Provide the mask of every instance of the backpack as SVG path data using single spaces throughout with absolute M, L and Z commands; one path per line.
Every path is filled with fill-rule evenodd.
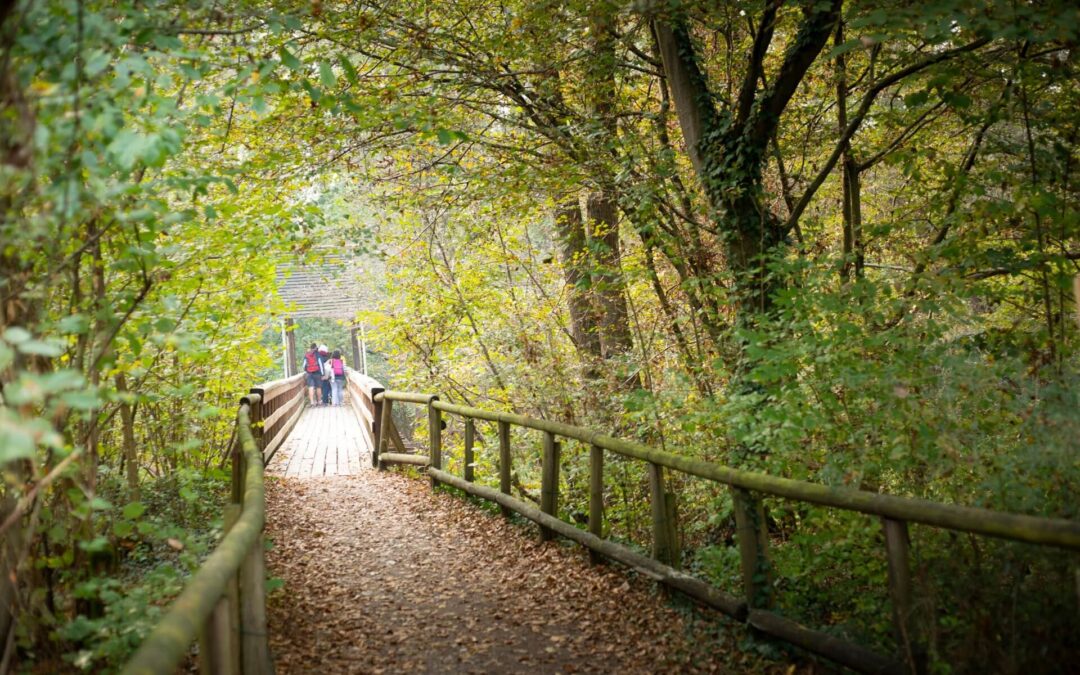
M 304 356 L 306 362 L 305 367 L 306 372 L 315 373 L 320 372 L 321 368 L 317 361 L 317 355 L 313 352 L 307 352 Z
M 344 365 L 342 359 L 332 359 L 332 366 L 333 372 L 335 376 L 344 376 Z

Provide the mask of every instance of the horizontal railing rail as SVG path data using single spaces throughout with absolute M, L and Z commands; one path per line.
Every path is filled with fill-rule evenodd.
M 198 568 L 157 625 L 123 669 L 125 675 L 148 675 L 176 671 L 194 642 L 198 641 L 201 672 L 230 675 L 273 673 L 273 666 L 267 639 L 265 607 L 265 569 L 263 535 L 265 520 L 265 490 L 263 469 L 291 431 L 304 407 L 303 374 L 258 385 L 241 399 L 236 420 L 236 441 L 232 449 L 232 494 L 224 512 L 224 535 L 214 550 Z
M 1080 521 L 1024 515 L 825 485 L 742 470 L 657 449 L 573 425 L 445 402 L 436 395 L 368 387 L 372 408 L 373 464 L 381 468 L 393 464 L 424 465 L 433 486 L 442 483 L 498 504 L 505 515 L 516 513 L 537 523 L 545 540 L 558 534 L 586 546 L 595 555 L 613 559 L 764 632 L 863 672 L 912 672 L 922 669 L 919 636 L 924 634 L 913 608 L 908 522 L 1072 551 L 1080 551 Z M 888 565 L 888 587 L 900 656 L 885 655 L 818 630 L 811 629 L 772 611 L 771 576 L 763 496 L 792 500 L 881 517 Z M 664 471 L 676 471 L 726 485 L 732 490 L 742 574 L 742 597 L 733 596 L 681 571 L 675 502 Z M 653 531 L 652 558 L 602 537 L 604 451 L 645 462 L 648 467 Z M 560 438 L 573 439 L 589 446 L 589 497 L 588 532 L 558 518 Z M 543 432 L 539 508 L 511 496 L 511 425 Z M 394 402 L 424 405 L 428 410 L 429 456 L 389 452 L 397 434 L 391 413 Z M 475 420 L 497 423 L 499 442 L 499 490 L 475 484 Z M 454 476 L 442 469 L 442 413 L 460 416 L 464 421 L 463 476 Z

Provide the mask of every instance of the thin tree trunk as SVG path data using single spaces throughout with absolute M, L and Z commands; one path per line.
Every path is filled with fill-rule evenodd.
M 135 407 L 124 398 L 128 392 L 125 374 L 121 373 L 116 376 L 116 384 L 117 390 L 121 397 L 120 410 L 122 426 L 123 448 L 129 497 L 129 501 L 140 501 L 139 468 L 138 454 L 134 429 L 135 416 L 137 411 Z

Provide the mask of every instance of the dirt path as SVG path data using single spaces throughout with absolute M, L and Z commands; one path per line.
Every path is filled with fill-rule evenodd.
M 790 670 L 738 652 L 733 645 L 742 627 L 697 621 L 695 628 L 644 580 L 633 580 L 619 568 L 591 565 L 581 550 L 557 543 L 540 544 L 534 529 L 508 523 L 455 496 L 432 492 L 424 481 L 367 470 L 359 475 L 316 479 L 279 479 L 270 483 L 268 529 L 274 547 L 267 555 L 270 575 L 284 580 L 285 586 L 270 596 L 271 647 L 280 673 L 459 672 L 463 673 L 692 672 Z

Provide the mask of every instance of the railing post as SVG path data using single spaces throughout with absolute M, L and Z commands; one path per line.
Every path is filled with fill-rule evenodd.
M 236 585 L 234 577 L 227 586 L 225 592 L 215 606 L 213 611 L 201 629 L 199 637 L 199 670 L 201 675 L 239 675 L 237 640 L 239 634 L 237 623 Z M 229 532 L 239 516 L 240 506 L 230 504 L 225 507 L 224 513 L 223 536 Z
M 591 444 L 589 456 L 589 479 L 590 491 L 588 525 L 590 534 L 603 538 L 603 491 L 604 487 L 603 476 L 604 457 L 602 448 Z M 590 560 L 594 563 L 602 562 L 603 558 L 598 552 L 590 548 Z
M 234 440 L 231 452 L 231 503 L 239 505 L 243 502 L 244 479 L 244 457 L 241 441 L 238 434 L 234 436 Z
M 273 674 L 273 668 L 269 651 L 266 615 L 265 590 L 265 579 L 264 540 L 261 532 L 249 550 L 240 570 L 241 600 L 241 617 L 242 671 L 245 675 L 254 674 Z
M 442 423 L 441 412 L 432 405 L 437 398 L 433 396 L 428 404 L 429 428 L 429 460 L 430 466 L 438 470 L 442 470 L 441 457 L 441 437 Z M 431 479 L 431 485 L 433 489 L 438 486 L 438 482 L 433 476 Z
M 226 612 L 229 629 L 229 650 L 232 672 L 238 675 L 242 672 L 241 653 L 241 641 L 242 629 L 240 609 L 241 605 L 240 584 L 240 576 L 238 572 L 231 576 L 226 586 L 225 595 L 227 608 Z M 230 531 L 241 515 L 242 508 L 239 504 L 231 504 L 226 507 L 224 514 L 224 526 L 226 531 Z
M 510 436 L 510 422 L 498 421 L 499 447 L 499 457 L 500 491 L 504 494 L 511 495 L 511 484 L 512 466 Z M 512 513 L 510 509 L 504 506 L 500 506 L 503 517 L 509 517 Z
M 771 572 L 767 554 L 767 531 L 762 501 L 745 489 L 732 487 L 732 491 L 745 597 L 749 608 L 767 608 L 772 605 Z
M 350 338 L 353 360 L 353 368 L 358 371 L 362 371 L 362 366 L 360 350 L 360 345 L 358 337 L 358 329 L 354 326 L 350 332 Z
M 558 491 L 559 475 L 560 445 L 556 440 L 555 435 L 550 432 L 544 432 L 543 443 L 542 462 L 541 509 L 544 513 L 558 518 Z M 554 538 L 554 531 L 541 526 L 541 539 L 545 542 Z
M 299 365 L 297 361 L 296 338 L 293 318 L 288 316 L 285 320 L 286 336 L 286 377 L 290 377 L 296 375 L 299 371 Z
M 648 469 L 651 499 L 651 507 L 653 530 L 653 556 L 656 560 L 676 568 L 680 566 L 681 559 L 677 538 L 677 528 L 675 520 L 675 510 L 674 495 L 668 493 L 662 466 L 649 462 Z
M 382 400 L 375 400 L 376 395 L 384 391 L 383 389 L 375 388 L 370 389 L 370 399 L 372 406 L 372 437 L 373 441 L 372 456 L 372 467 L 378 467 L 378 449 L 381 443 L 382 429 L 381 417 L 382 415 Z
M 926 655 L 918 622 L 913 610 L 912 588 L 909 565 L 910 543 L 907 522 L 883 518 L 887 560 L 889 593 L 893 609 L 893 617 L 897 643 L 901 651 L 901 657 L 911 673 L 926 673 Z
M 466 482 L 474 482 L 474 465 L 475 461 L 474 454 L 475 430 L 475 420 L 472 418 L 466 418 L 464 424 L 464 458 L 463 477 Z
M 251 429 L 256 442 L 257 447 L 261 454 L 265 447 L 263 420 L 265 418 L 263 413 L 264 405 L 260 390 L 253 388 L 248 391 L 253 394 L 258 394 L 258 401 L 249 404 L 249 415 L 251 423 Z
M 392 407 L 393 401 L 384 396 L 382 401 L 380 427 L 380 433 L 378 439 L 378 444 L 373 455 L 373 465 L 381 470 L 386 468 L 378 458 L 389 450 L 390 434 L 390 430 L 392 423 Z

